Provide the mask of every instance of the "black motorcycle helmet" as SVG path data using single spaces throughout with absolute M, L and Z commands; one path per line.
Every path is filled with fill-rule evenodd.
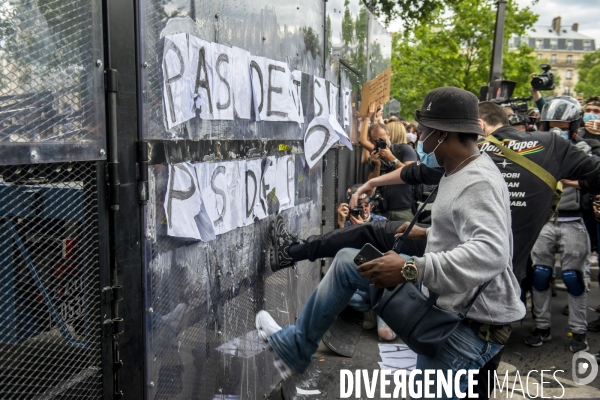
M 547 101 L 541 112 L 540 121 L 542 125 L 543 131 L 550 131 L 549 122 L 556 121 L 569 122 L 569 134 L 575 134 L 580 126 L 583 114 L 581 104 L 575 98 L 568 96 L 560 96 Z

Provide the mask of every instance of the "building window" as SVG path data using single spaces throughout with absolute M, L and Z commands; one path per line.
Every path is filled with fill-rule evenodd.
M 557 49 L 558 41 L 557 39 L 550 39 L 550 43 L 551 49 Z
M 565 95 L 571 95 L 571 87 L 569 86 L 565 86 Z
M 538 54 L 537 57 L 538 60 L 541 60 L 542 58 L 542 54 Z
M 572 55 L 567 55 L 567 59 L 566 63 L 568 64 L 572 64 Z
M 583 43 L 584 51 L 590 51 L 591 49 L 591 44 L 590 40 L 584 40 Z
M 573 40 L 570 40 L 570 39 L 566 41 L 567 50 L 572 50 L 573 48 Z
M 550 63 L 553 64 L 557 63 L 556 62 L 556 54 L 552 54 L 551 57 Z
M 536 39 L 536 49 L 542 49 L 543 47 L 543 39 Z
M 566 78 L 567 80 L 571 80 L 572 78 L 572 70 L 567 70 L 566 73 Z

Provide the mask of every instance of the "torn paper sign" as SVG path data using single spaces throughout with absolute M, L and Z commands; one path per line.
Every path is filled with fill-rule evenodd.
M 338 135 L 338 139 L 347 147 L 351 150 L 353 149 L 353 148 L 352 144 L 345 131 L 341 126 L 337 120 L 337 118 L 332 114 L 330 114 L 328 120 L 333 129 L 336 133 Z
M 260 205 L 266 215 L 277 213 L 279 206 L 279 201 L 276 194 L 277 162 L 276 158 L 274 156 L 270 156 L 265 159 L 262 159 L 262 175 L 260 187 Z
M 379 362 L 380 369 L 385 370 L 390 370 L 392 374 L 397 370 L 406 370 L 410 372 L 416 368 L 417 354 L 404 344 L 383 344 L 379 343 L 380 356 L 383 362 Z
M 266 67 L 267 59 L 263 57 L 250 56 L 250 72 L 252 89 L 254 113 L 255 113 L 255 121 L 266 120 L 266 88 L 267 82 Z
M 190 70 L 188 70 L 189 60 L 186 34 L 182 33 L 165 37 L 164 53 L 163 60 L 163 84 L 167 129 L 171 128 L 191 119 L 195 116 L 193 108 L 193 96 Z
M 204 205 L 194 167 L 190 164 L 182 163 L 169 166 L 169 174 L 166 198 L 164 204 L 167 221 L 167 235 L 172 236 L 207 241 L 215 239 L 216 237 L 211 220 Z
M 233 82 L 232 87 L 234 103 L 234 110 L 237 116 L 241 119 L 251 119 L 252 90 L 250 72 L 250 53 L 247 51 L 236 47 L 232 47 L 233 61 Z
M 276 176 L 276 195 L 279 202 L 279 211 L 291 208 L 295 205 L 295 155 L 282 157 L 277 159 Z
M 329 113 L 329 107 L 328 100 L 326 83 L 325 79 L 314 76 L 314 91 L 313 89 L 314 96 L 314 113 L 315 117 L 326 117 Z
M 351 94 L 352 90 L 350 88 L 344 87 L 342 90 L 342 103 L 343 115 L 342 113 L 344 127 L 350 126 L 350 116 L 351 98 Z
M 221 120 L 233 120 L 233 97 L 232 93 L 233 71 L 233 55 L 232 48 L 220 44 L 212 43 L 214 67 L 214 74 L 212 83 L 213 89 L 213 105 L 214 119 Z
M 216 234 L 219 235 L 230 231 L 242 225 L 242 204 L 239 200 L 241 197 L 242 190 L 240 168 L 240 162 L 224 162 L 222 163 L 201 163 L 195 165 L 202 194 L 202 197 Z
M 311 169 L 339 139 L 337 132 L 332 127 L 327 114 L 327 116 L 314 118 L 308 126 L 304 138 L 304 148 L 306 161 Z
M 214 102 L 213 84 L 215 76 L 214 71 L 213 49 L 211 43 L 200 39 L 194 36 L 189 36 L 190 68 L 192 80 L 189 87 L 193 88 L 194 102 L 195 109 L 200 111 L 200 119 L 210 120 L 214 119 Z

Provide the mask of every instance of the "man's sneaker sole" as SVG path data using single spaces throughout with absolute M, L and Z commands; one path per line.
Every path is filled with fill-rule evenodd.
M 538 343 L 529 343 L 526 339 L 525 343 L 529 346 L 534 347 L 539 347 L 543 345 L 543 343 L 550 341 L 553 338 L 551 337 L 553 336 L 549 335 L 545 337 L 542 337 L 542 341 Z

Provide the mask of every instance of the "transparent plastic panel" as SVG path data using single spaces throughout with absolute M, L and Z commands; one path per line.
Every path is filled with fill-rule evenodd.
M 0 164 L 37 163 L 63 161 L 97 160 L 105 159 L 105 138 L 101 1 L 95 0 L 0 0 Z

